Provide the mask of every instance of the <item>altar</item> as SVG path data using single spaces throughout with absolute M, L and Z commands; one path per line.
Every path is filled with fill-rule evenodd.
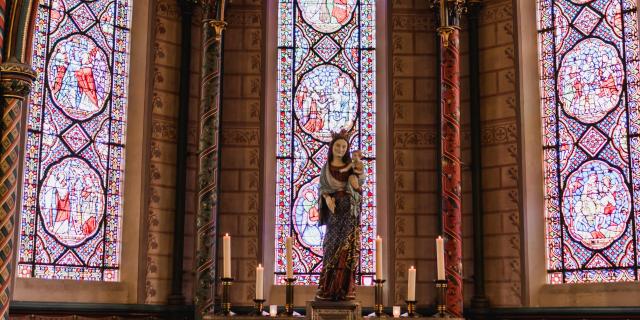
M 407 271 L 407 292 L 405 306 L 394 305 L 390 312 L 384 310 L 389 307 L 385 297 L 385 281 L 382 271 L 382 239 L 379 235 L 375 240 L 376 268 L 372 286 L 368 285 L 360 286 L 356 290 L 353 277 L 348 284 L 354 286 L 351 296 L 353 300 L 339 296 L 327 299 L 319 295 L 320 290 L 318 286 L 296 285 L 294 270 L 292 237 L 287 236 L 286 240 L 284 265 L 286 272 L 285 284 L 271 285 L 267 296 L 264 289 L 264 267 L 260 264 L 256 267 L 254 307 L 242 306 L 234 309 L 230 300 L 233 281 L 231 266 L 231 237 L 228 233 L 223 238 L 223 275 L 220 280 L 222 292 L 220 306 L 213 315 L 207 315 L 205 319 L 216 319 L 220 317 L 271 317 L 275 318 L 284 317 L 302 317 L 315 320 L 326 319 L 359 319 L 365 316 L 370 317 L 403 317 L 418 318 L 422 316 L 417 312 L 416 287 L 416 278 L 417 270 L 412 265 Z M 442 237 L 436 239 L 437 279 L 434 283 L 437 294 L 436 307 L 438 314 L 434 317 L 449 318 L 453 315 L 446 308 L 447 281 L 445 277 L 444 254 L 444 241 Z M 363 309 L 374 309 L 369 312 L 363 312 Z M 435 314 L 435 310 L 425 314 Z
M 369 318 L 373 319 L 380 318 L 384 318 L 388 319 L 395 318 L 409 318 L 404 308 L 402 314 L 393 315 L 392 312 L 383 312 L 378 318 L 375 313 L 367 314 L 363 314 L 363 309 L 362 304 L 358 301 L 306 301 L 305 313 L 301 314 L 296 312 L 291 316 L 280 313 L 270 317 L 267 309 L 263 316 L 251 315 L 236 315 L 228 316 L 216 314 L 217 315 L 208 315 L 203 318 L 206 320 L 225 320 L 231 317 L 237 320 L 254 320 L 259 318 L 280 319 L 298 319 L 321 320 L 360 320 L 364 318 Z M 411 319 L 437 319 L 438 317 L 423 315 L 416 315 Z M 446 318 L 454 320 L 458 319 L 462 320 L 462 318 Z

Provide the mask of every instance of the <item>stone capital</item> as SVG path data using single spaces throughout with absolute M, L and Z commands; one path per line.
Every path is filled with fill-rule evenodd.
M 30 66 L 26 64 L 14 62 L 6 62 L 1 64 L 0 65 L 0 91 L 3 97 L 9 97 L 21 99 L 25 99 L 30 92 L 32 84 L 36 77 L 36 73 L 32 70 Z
M 227 22 L 220 20 L 215 20 L 211 19 L 209 20 L 205 20 L 204 22 L 206 27 L 210 28 L 213 32 L 214 38 L 217 42 L 221 41 L 223 31 L 224 31 L 227 25 Z

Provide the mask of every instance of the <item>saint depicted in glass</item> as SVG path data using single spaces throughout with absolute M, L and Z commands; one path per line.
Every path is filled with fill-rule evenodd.
M 317 203 L 319 196 L 320 170 L 327 161 L 332 134 L 344 130 L 350 134 L 349 144 L 352 150 L 362 150 L 362 160 L 366 179 L 363 183 L 360 213 L 356 220 L 359 229 L 360 257 L 356 264 L 357 282 L 366 285 L 372 283 L 374 270 L 374 241 L 376 225 L 375 188 L 376 153 L 375 148 L 375 3 L 371 0 L 356 1 L 350 0 L 279 0 L 278 60 L 276 221 L 275 283 L 284 283 L 285 275 L 284 247 L 287 235 L 294 238 L 294 272 L 298 284 L 319 284 L 323 258 L 323 243 L 327 230 L 320 224 Z
M 640 203 L 640 146 L 638 134 L 640 132 L 638 38 L 636 3 L 630 0 L 584 0 L 578 1 L 538 0 L 538 21 L 543 130 L 546 232 L 548 283 L 638 281 L 638 223 Z
M 32 50 L 32 64 L 37 73 L 28 109 L 23 188 L 23 202 L 20 233 L 20 248 L 17 274 L 21 277 L 107 281 L 119 281 L 120 233 L 122 209 L 129 45 L 129 32 L 131 5 L 128 0 L 40 0 L 38 6 Z

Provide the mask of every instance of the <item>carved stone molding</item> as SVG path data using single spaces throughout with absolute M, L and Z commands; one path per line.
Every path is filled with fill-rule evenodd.
M 13 62 L 7 62 L 0 65 L 0 87 L 3 97 L 11 97 L 21 99 L 25 99 L 28 95 L 31 89 L 32 82 L 35 80 L 36 74 L 29 65 Z

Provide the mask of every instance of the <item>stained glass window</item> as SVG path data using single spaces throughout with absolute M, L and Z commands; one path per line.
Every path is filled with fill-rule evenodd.
M 32 64 L 37 73 L 28 108 L 23 185 L 23 203 L 20 230 L 20 246 L 17 276 L 51 279 L 118 281 L 119 277 L 124 160 L 131 5 L 130 0 L 39 0 L 32 49 Z
M 278 32 L 277 160 L 275 262 L 275 283 L 285 283 L 285 240 L 288 235 L 294 238 L 294 272 L 298 284 L 317 284 L 322 266 L 322 243 L 326 227 L 318 225 L 318 213 L 316 207 L 320 170 L 326 161 L 331 133 L 345 129 L 352 133 L 351 150 L 362 149 L 367 179 L 364 184 L 361 217 L 361 255 L 356 282 L 366 285 L 371 284 L 374 271 L 374 241 L 376 226 L 375 174 L 376 170 L 375 107 L 375 6 L 374 0 L 280 0 Z
M 538 0 L 538 22 L 541 99 L 543 130 L 546 236 L 548 282 L 553 284 L 596 282 L 638 281 L 640 258 L 637 245 L 640 233 L 640 159 L 639 60 L 636 0 Z

